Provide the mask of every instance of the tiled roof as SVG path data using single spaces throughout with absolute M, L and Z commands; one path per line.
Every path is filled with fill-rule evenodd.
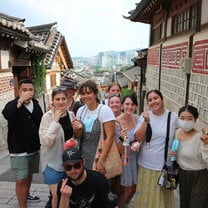
M 92 76 L 93 75 L 85 72 L 77 72 L 72 69 L 66 69 L 66 70 L 62 72 L 62 76 L 66 78 L 71 79 L 77 82 L 82 82 L 87 80 L 91 78 Z
M 128 79 L 124 76 L 122 72 L 116 72 L 116 76 L 114 82 L 119 83 L 122 88 L 125 87 L 129 86 L 128 85 Z
M 30 30 L 24 26 L 24 23 L 25 19 L 21 19 L 16 17 L 14 17 L 1 13 L 0 14 L 0 36 L 15 40 L 12 42 L 20 47 L 24 48 L 24 52 L 23 50 L 22 53 L 19 58 L 23 59 L 27 59 L 30 58 L 29 52 L 30 53 L 44 53 L 48 50 L 47 46 L 44 45 L 38 38 L 34 37 Z
M 0 14 L 0 34 L 2 37 L 6 36 L 4 37 L 15 39 L 21 39 L 28 40 L 32 34 L 24 25 L 24 23 L 25 19 L 21 19 L 14 17 L 1 13 Z
M 48 24 L 29 27 L 28 28 L 32 33 L 35 37 L 39 38 L 47 47 L 49 50 L 45 57 L 45 62 L 46 68 L 51 68 L 52 65 L 57 51 L 63 37 L 62 35 L 56 28 L 57 23 L 56 22 Z
M 135 5 L 137 5 L 135 9 L 130 11 L 129 14 L 131 14 L 127 17 L 128 16 L 123 16 L 123 17 L 132 21 L 139 22 L 149 23 L 149 19 L 159 7 L 168 2 L 166 1 L 168 0 L 143 0 L 139 3 Z
M 138 75 L 139 77 L 140 73 L 140 67 L 138 66 L 132 66 L 128 68 L 127 69 L 127 70 L 122 72 L 122 73 L 129 81 L 134 82 L 136 81 Z

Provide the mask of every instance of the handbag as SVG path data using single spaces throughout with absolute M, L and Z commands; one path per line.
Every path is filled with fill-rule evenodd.
M 116 176 L 121 175 L 122 171 L 122 161 L 115 142 L 114 140 L 113 142 L 110 149 L 105 161 L 105 177 L 108 179 L 112 178 Z M 99 159 L 100 155 L 101 155 L 104 148 L 105 141 L 104 137 L 104 133 L 103 126 L 101 123 L 101 133 L 97 148 L 95 158 L 93 164 L 93 170 L 96 170 L 96 164 Z
M 177 188 L 179 180 L 179 167 L 176 161 L 173 161 L 171 165 L 167 165 L 166 163 L 167 159 L 168 149 L 169 136 L 170 124 L 171 112 L 169 112 L 168 115 L 167 127 L 167 131 L 165 147 L 164 159 L 165 162 L 160 174 L 158 181 L 158 184 L 159 186 L 169 190 L 174 190 Z

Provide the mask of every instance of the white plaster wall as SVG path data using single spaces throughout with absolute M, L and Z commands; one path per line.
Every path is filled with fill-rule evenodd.
M 207 24 L 208 22 L 208 14 L 207 10 L 208 8 L 208 0 L 202 0 L 202 5 L 201 20 L 201 24 L 204 25 L 202 24 Z

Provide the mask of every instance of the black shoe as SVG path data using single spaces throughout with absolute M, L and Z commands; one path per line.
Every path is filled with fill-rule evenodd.
M 40 198 L 36 196 L 32 195 L 29 193 L 27 197 L 27 201 L 29 202 L 36 203 L 40 202 Z

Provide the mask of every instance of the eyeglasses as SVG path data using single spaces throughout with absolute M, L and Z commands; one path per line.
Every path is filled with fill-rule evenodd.
M 72 168 L 76 169 L 80 169 L 82 165 L 82 162 L 79 162 L 72 165 L 68 164 L 66 164 L 64 165 L 64 169 L 67 171 L 73 170 L 72 169 Z
M 120 94 L 110 94 L 108 97 L 108 99 L 113 98 L 111 97 L 116 97 L 120 98 Z

